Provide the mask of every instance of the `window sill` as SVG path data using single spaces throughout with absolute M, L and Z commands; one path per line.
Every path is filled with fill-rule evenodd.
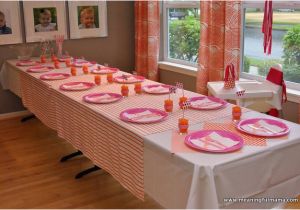
M 168 71 L 174 72 L 185 75 L 192 76 L 196 77 L 197 73 L 197 68 L 195 67 L 179 64 L 163 61 L 162 61 L 158 63 L 159 70 L 160 69 Z
M 195 67 L 179 64 L 168 62 L 162 61 L 158 63 L 159 69 L 161 69 L 165 71 L 175 72 L 181 74 L 190 76 L 195 77 L 197 76 L 197 68 Z M 287 95 L 288 101 L 298 103 L 300 103 L 300 91 L 288 88 L 287 89 Z M 248 80 L 248 78 L 240 78 L 240 80 Z

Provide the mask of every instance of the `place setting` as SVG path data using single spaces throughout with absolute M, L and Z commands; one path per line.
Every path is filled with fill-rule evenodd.
M 160 84 L 156 84 L 154 85 L 147 85 L 142 87 L 144 88 L 142 88 L 145 93 L 154 94 L 169 94 L 170 92 L 170 87 L 172 86 L 168 85 Z
M 40 79 L 43 80 L 61 80 L 69 78 L 71 75 L 67 73 L 50 73 L 48 74 L 44 74 L 40 76 Z
M 94 83 L 88 82 L 70 82 L 60 85 L 59 89 L 61 90 L 68 91 L 81 91 L 90 89 L 94 87 L 95 85 Z
M 110 67 L 97 64 L 96 68 L 93 68 L 91 71 L 91 73 L 96 74 L 113 74 L 119 71 L 119 69 L 117 68 Z
M 121 94 L 114 93 L 110 93 L 109 92 L 105 93 L 93 93 L 83 96 L 83 101 L 88 102 L 86 103 L 99 104 L 104 104 L 116 102 L 122 99 L 123 98 Z
M 158 109 L 148 108 L 131 108 L 133 109 L 128 109 L 121 112 L 120 115 L 120 119 L 123 121 L 132 123 L 143 124 L 156 123 L 164 121 L 168 116 L 168 114 L 164 111 Z
M 69 60 L 71 61 L 73 58 L 69 55 L 63 55 L 57 58 L 59 62 L 65 62 Z
M 205 152 L 219 153 L 223 153 L 232 152 L 241 149 L 243 146 L 243 138 L 239 135 L 229 131 L 217 130 L 207 130 L 205 129 L 193 132 L 188 135 L 189 125 L 189 120 L 185 116 L 185 112 L 192 106 L 192 102 L 189 100 L 181 101 L 180 106 L 182 112 L 182 116 L 178 120 L 178 133 L 181 135 L 186 135 L 184 139 L 184 143 L 189 147 L 198 151 Z M 180 84 L 176 85 L 180 88 Z
M 36 61 L 32 60 L 21 60 L 17 62 L 16 65 L 17 66 L 25 67 L 28 66 L 34 66 L 40 64 Z
M 114 81 L 118 83 L 129 84 L 136 83 L 140 83 L 144 81 L 145 79 L 146 78 L 142 76 L 132 75 L 125 75 L 125 74 L 121 76 L 114 77 Z
M 253 118 L 249 119 L 241 120 L 236 127 L 239 131 L 252 135 L 256 136 L 269 137 L 278 137 L 283 136 L 288 134 L 290 130 L 288 126 L 284 123 L 278 120 L 263 118 Z
M 84 59 L 73 59 L 72 64 L 74 67 L 80 67 L 87 66 L 89 67 L 95 65 L 96 63 L 88 61 Z
M 236 134 L 228 131 L 218 130 L 201 130 L 192 133 L 186 136 L 184 140 L 185 144 L 190 147 L 199 151 L 217 153 L 223 153 L 232 152 L 241 149 L 243 146 L 243 138 Z
M 43 65 L 40 65 L 36 66 L 30 67 L 25 71 L 32 73 L 41 73 L 48 72 L 54 69 L 54 67 L 50 66 Z
M 212 110 L 219 109 L 224 107 L 229 103 L 221 99 L 209 96 L 200 96 L 198 97 L 193 97 L 189 99 L 189 100 L 191 104 L 190 108 L 192 109 L 201 110 Z

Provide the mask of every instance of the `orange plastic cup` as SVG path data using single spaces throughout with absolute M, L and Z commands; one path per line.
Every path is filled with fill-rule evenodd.
M 141 94 L 142 92 L 142 88 L 141 83 L 135 83 L 134 88 L 134 89 L 136 93 L 137 94 Z
M 82 68 L 82 70 L 84 74 L 88 74 L 89 72 L 88 66 L 84 65 Z
M 54 67 L 57 69 L 61 68 L 60 67 L 60 63 L 57 61 L 54 62 Z
M 188 131 L 189 123 L 188 119 L 184 118 L 180 118 L 178 121 L 178 126 L 180 134 L 181 133 L 187 133 Z
M 40 62 L 42 63 L 46 63 L 46 58 L 43 54 L 40 58 Z
M 241 119 L 242 112 L 241 111 L 241 107 L 237 106 L 233 106 L 232 109 L 232 118 L 233 120 L 237 120 L 237 121 Z
M 129 89 L 127 85 L 122 85 L 121 88 L 121 92 L 122 96 L 127 97 L 128 97 L 129 91 Z
M 65 61 L 66 67 L 71 67 L 71 60 L 70 59 L 66 59 Z
M 169 99 L 168 99 L 164 101 L 164 108 L 166 112 L 172 112 L 173 110 L 173 100 Z
M 95 75 L 94 80 L 96 85 L 100 85 L 101 83 L 101 79 L 100 75 Z
M 71 67 L 71 74 L 72 76 L 76 76 L 77 72 L 77 69 L 75 67 Z
M 111 74 L 107 74 L 107 82 L 109 83 L 113 83 L 113 74 L 109 73 Z
M 189 98 L 183 96 L 179 98 L 179 105 L 182 110 L 182 107 L 183 103 L 187 101 L 188 99 Z
M 52 61 L 54 62 L 58 60 L 56 56 L 54 55 L 52 55 L 51 58 Z

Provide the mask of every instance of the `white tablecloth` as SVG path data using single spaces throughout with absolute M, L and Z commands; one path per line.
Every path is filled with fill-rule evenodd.
M 300 194 L 300 166 L 299 162 L 300 158 L 300 126 L 290 122 L 284 121 L 292 129 L 287 139 L 283 140 L 274 139 L 268 140 L 266 147 L 246 146 L 239 152 L 227 154 L 192 153 L 180 152 L 174 154 L 171 149 L 172 135 L 173 130 L 166 131 L 150 135 L 144 136 L 144 174 L 145 192 L 159 202 L 163 207 L 170 208 L 271 208 L 279 203 L 264 202 L 258 203 L 248 202 L 224 202 L 224 198 L 292 198 Z M 2 69 L 0 78 L 3 86 L 17 93 L 19 92 L 18 78 L 16 70 L 6 65 Z M 257 116 L 270 117 L 256 112 L 248 112 L 243 115 L 243 118 L 257 117 Z M 198 130 L 202 128 L 203 124 L 196 124 L 190 127 L 191 130 Z M 231 118 L 221 116 L 215 121 L 217 122 L 226 118 L 229 120 Z M 13 78 L 11 75 L 17 75 Z
M 267 147 L 249 146 L 244 146 L 241 152 L 226 154 L 192 153 L 185 152 L 173 154 L 171 149 L 172 137 L 172 131 L 168 131 L 157 134 L 147 136 L 145 139 L 145 151 L 144 155 L 145 167 L 145 191 L 162 205 L 168 208 L 270 208 L 279 204 L 277 203 L 267 203 L 243 202 L 237 203 L 224 202 L 224 198 L 293 198 L 300 194 L 300 138 L 299 125 L 287 121 L 283 121 L 292 129 L 287 139 L 273 139 L 267 140 Z M 272 117 L 255 112 L 248 112 L 243 115 L 243 118 L 258 117 Z M 192 125 L 190 130 L 201 130 L 202 124 Z

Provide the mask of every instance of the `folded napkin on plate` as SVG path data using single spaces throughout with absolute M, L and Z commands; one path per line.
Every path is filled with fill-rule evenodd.
M 124 115 L 127 118 L 131 120 L 137 121 L 140 122 L 146 122 L 154 120 L 157 120 L 161 119 L 162 116 L 158 114 L 152 112 L 148 110 L 138 113 L 134 114 L 130 114 L 125 112 Z
M 97 73 L 108 73 L 112 72 L 112 70 L 108 68 L 103 68 L 99 69 L 95 69 L 94 71 Z
M 130 82 L 138 80 L 137 78 L 132 76 L 128 76 L 126 79 L 126 81 Z M 123 80 L 125 79 L 121 78 L 118 80 L 125 81 Z
M 49 79 L 61 79 L 65 78 L 65 75 L 57 75 L 47 76 L 48 75 L 44 76 L 44 78 Z
M 80 84 L 72 85 L 68 85 L 64 84 L 63 87 L 67 89 L 80 89 L 88 87 L 84 84 L 82 83 L 78 83 Z
M 222 104 L 211 100 L 207 98 L 205 98 L 201 100 L 192 101 L 191 104 L 193 107 L 202 108 L 215 108 L 220 106 Z
M 47 67 L 40 67 L 38 68 L 32 68 L 28 69 L 31 71 L 38 72 L 44 72 L 49 71 L 49 68 Z
M 239 142 L 226 137 L 224 137 L 215 132 L 212 132 L 212 133 L 208 135 L 201 138 L 193 139 L 190 140 L 190 142 L 199 147 L 204 149 L 211 150 L 224 150 L 224 149 L 232 147 L 239 143 Z
M 162 92 L 169 91 L 169 89 L 162 86 L 157 86 L 155 87 L 145 87 L 145 90 L 149 92 L 158 93 Z
M 97 96 L 89 96 L 86 98 L 90 101 L 95 102 L 109 102 L 115 100 L 115 97 L 112 96 L 108 94 L 103 94 L 105 95 Z
M 278 126 L 269 124 L 269 123 L 264 120 L 260 120 L 253 124 L 246 124 L 241 126 L 241 128 L 249 132 L 251 132 L 260 135 L 270 134 L 274 134 L 279 133 L 285 130 L 285 129 Z
M 47 67 L 42 67 L 38 68 L 33 68 L 30 70 L 34 70 L 45 71 L 50 69 Z
M 32 66 L 36 64 L 36 62 L 32 61 L 23 61 L 19 62 L 15 65 L 20 66 Z

